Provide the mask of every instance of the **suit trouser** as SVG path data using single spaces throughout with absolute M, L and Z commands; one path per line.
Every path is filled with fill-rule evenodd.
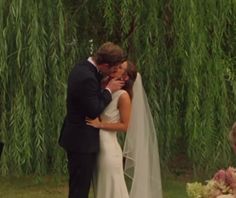
M 67 152 L 68 160 L 69 181 L 69 198 L 88 198 L 89 191 L 92 178 L 96 162 L 97 157 L 97 153 L 83 153 Z

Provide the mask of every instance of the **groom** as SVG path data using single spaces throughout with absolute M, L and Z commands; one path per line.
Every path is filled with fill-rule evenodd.
M 0 141 L 0 157 L 1 159 L 2 150 L 3 152 L 4 143 Z
M 99 116 L 111 100 L 111 93 L 118 90 L 123 86 L 124 82 L 113 79 L 107 85 L 105 89 L 101 89 L 101 75 L 106 76 L 115 71 L 118 65 L 126 60 L 123 50 L 118 46 L 111 42 L 106 42 L 99 48 L 93 57 L 90 57 L 86 60 L 74 66 L 69 76 L 68 82 L 67 99 L 67 112 L 61 132 L 59 140 L 59 144 L 66 150 L 68 159 L 69 185 L 69 198 L 88 198 L 90 184 L 96 161 L 99 148 L 99 130 L 88 125 L 87 126 L 85 121 L 86 117 L 95 118 Z

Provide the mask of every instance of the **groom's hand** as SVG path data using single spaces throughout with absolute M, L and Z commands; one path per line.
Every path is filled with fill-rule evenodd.
M 106 87 L 106 89 L 110 90 L 111 92 L 112 93 L 118 90 L 119 90 L 124 86 L 125 82 L 122 80 L 116 78 L 112 78 L 114 79 L 111 79 L 108 83 Z

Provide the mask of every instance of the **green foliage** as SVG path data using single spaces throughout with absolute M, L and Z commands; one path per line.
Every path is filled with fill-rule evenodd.
M 111 0 L 102 1 L 46 0 L 39 1 L 1 0 L 0 5 L 0 109 L 0 137 L 5 143 L 4 152 L 1 159 L 0 170 L 2 175 L 17 175 L 33 173 L 41 174 L 50 173 L 60 174 L 66 172 L 66 158 L 64 152 L 59 147 L 57 142 L 65 111 L 66 82 L 69 71 L 78 59 L 84 58 L 93 52 L 90 50 L 95 48 L 105 41 L 110 40 L 119 44 L 127 50 L 131 59 L 136 63 L 141 74 L 151 107 L 156 127 L 162 166 L 164 167 L 179 153 L 184 152 L 188 157 L 196 172 L 203 170 L 210 173 L 222 166 L 226 167 L 233 161 L 229 144 L 227 138 L 229 128 L 235 119 L 236 115 L 236 1 L 194 0 L 166 0 L 154 0 L 144 1 L 124 0 L 116 2 Z

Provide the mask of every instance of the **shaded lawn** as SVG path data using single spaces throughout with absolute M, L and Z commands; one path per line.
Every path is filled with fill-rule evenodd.
M 66 182 L 65 180 L 58 181 L 57 182 L 55 178 L 46 177 L 40 178 L 42 179 L 35 177 L 22 177 L 18 178 L 0 178 L 0 197 L 3 198 L 56 198 L 60 198 L 64 197 L 66 198 L 67 193 L 67 189 Z
M 56 177 L 51 177 L 35 178 L 31 176 L 31 177 L 10 178 L 6 178 L 0 177 L 0 198 L 67 198 L 67 194 L 68 190 L 67 185 L 67 178 L 60 178 L 60 180 L 56 179 Z M 186 194 L 185 189 L 186 182 L 180 179 L 173 177 L 168 177 L 162 182 L 163 184 L 164 198 L 187 198 Z M 90 194 L 90 198 L 93 198 L 92 191 Z
M 186 189 L 186 184 L 188 181 L 178 178 L 170 177 L 166 179 L 162 182 L 163 190 L 163 192 L 164 198 L 187 198 Z

